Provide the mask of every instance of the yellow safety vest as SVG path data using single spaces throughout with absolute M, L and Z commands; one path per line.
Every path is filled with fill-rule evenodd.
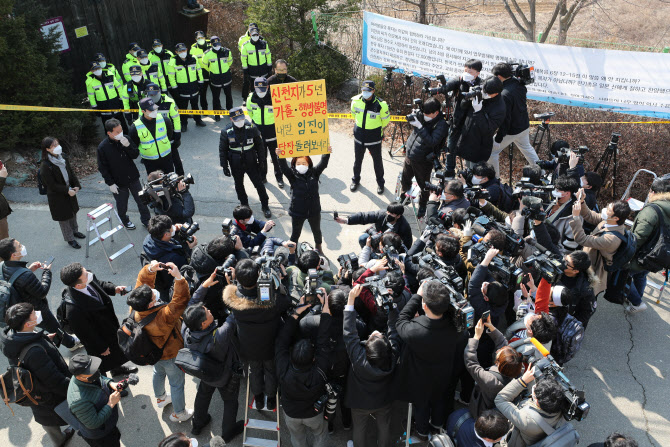
M 134 123 L 140 140 L 139 149 L 140 155 L 143 159 L 154 160 L 164 157 L 170 154 L 171 150 L 171 144 L 168 138 L 167 129 L 163 115 L 159 113 L 156 118 L 156 123 L 155 138 L 139 118 Z
M 252 101 L 252 97 L 254 93 L 253 92 L 248 95 L 246 106 L 249 113 L 251 117 L 253 122 L 257 125 L 272 125 L 275 123 L 272 103 L 268 104 L 264 106 L 264 111 L 262 111 L 260 105 Z M 268 96 L 271 92 L 268 90 Z

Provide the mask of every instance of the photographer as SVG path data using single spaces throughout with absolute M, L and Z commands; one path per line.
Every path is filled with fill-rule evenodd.
M 193 221 L 192 217 L 195 213 L 195 207 L 194 200 L 187 185 L 184 180 L 180 180 L 176 186 L 176 188 L 169 191 L 171 201 L 171 205 L 167 208 L 168 204 L 165 198 L 161 198 L 161 204 L 152 203 L 152 207 L 156 213 L 166 215 L 171 218 L 173 223 L 178 224 L 187 223 L 191 224 Z M 152 182 L 162 178 L 166 175 L 162 171 L 158 170 L 149 174 L 147 178 L 148 182 Z
M 309 278 L 309 274 L 310 270 L 316 270 L 318 274 L 316 284 L 316 288 L 323 288 L 326 293 L 330 293 L 331 286 L 333 286 L 335 282 L 333 274 L 329 269 L 324 269 L 323 259 L 316 250 L 309 250 L 303 252 L 296 261 L 296 265 L 287 268 L 288 284 L 288 289 L 289 295 L 295 305 L 305 292 Z
M 404 251 L 404 246 L 401 238 L 398 234 L 391 232 L 385 232 L 379 239 L 379 244 L 375 247 L 372 246 L 373 241 L 371 236 L 368 237 L 365 244 L 358 257 L 360 266 L 361 264 L 369 268 L 373 265 L 377 259 L 382 258 L 387 250 L 385 249 L 388 247 L 397 253 L 400 253 Z
M 572 212 L 572 207 L 575 200 L 575 196 L 579 189 L 579 181 L 572 177 L 566 176 L 560 176 L 555 183 L 555 190 L 551 192 L 555 199 L 545 210 L 547 215 L 546 222 L 555 226 L 560 235 L 560 240 L 559 247 L 564 254 L 578 249 L 579 245 L 574 240 L 570 224 L 573 219 Z
M 500 176 L 499 161 L 499 154 L 513 142 L 531 165 L 540 159 L 530 143 L 529 134 L 529 116 L 526 102 L 527 88 L 520 80 L 514 77 L 511 65 L 507 63 L 498 63 L 493 67 L 492 72 L 502 83 L 502 90 L 501 94 L 506 106 L 506 116 L 496 133 L 492 151 L 489 161 L 494 167 L 496 176 Z
M 335 221 L 341 224 L 356 225 L 374 224 L 376 232 L 386 232 L 387 230 L 396 233 L 400 236 L 405 247 L 411 247 L 413 239 L 411 226 L 404 216 L 404 206 L 397 202 L 392 202 L 387 207 L 386 211 L 366 212 L 356 213 L 345 218 L 339 217 L 335 218 Z M 364 247 L 368 238 L 369 234 L 366 232 L 359 237 L 359 243 L 361 247 Z
M 594 443 L 589 445 L 588 447 L 638 447 L 638 443 L 631 437 L 627 435 L 619 433 L 613 433 L 608 436 L 604 443 Z
M 468 417 L 467 409 L 460 409 L 451 414 L 447 422 L 447 427 L 446 431 L 455 445 L 473 447 L 491 447 L 501 442 L 509 431 L 509 422 L 501 413 L 496 410 L 487 410 L 477 417 L 476 420 L 472 417 Z
M 487 190 L 489 194 L 489 201 L 493 204 L 499 205 L 500 198 L 502 194 L 500 180 L 497 176 L 498 175 L 494 169 L 492 164 L 488 162 L 478 162 L 472 169 L 472 178 L 471 183 L 475 186 L 479 186 Z M 465 178 L 461 174 L 458 179 L 463 183 L 464 187 L 468 186 Z
M 234 220 L 231 226 L 231 236 L 238 236 L 242 242 L 242 246 L 250 251 L 257 247 L 262 247 L 269 233 L 275 225 L 275 222 L 271 220 L 268 221 L 256 220 L 251 209 L 248 205 L 238 205 L 233 211 L 233 216 Z
M 467 209 L 470 205 L 470 203 L 464 196 L 464 186 L 459 180 L 449 180 L 444 185 L 444 189 L 442 194 L 442 198 L 437 194 L 433 192 L 430 195 L 426 214 L 428 218 L 433 217 L 437 217 L 439 213 L 446 213 L 461 208 Z M 440 207 L 440 200 L 442 200 L 442 203 Z
M 275 353 L 277 373 L 282 388 L 281 405 L 284 411 L 285 420 L 291 436 L 291 445 L 301 447 L 308 447 L 307 432 L 312 432 L 314 447 L 325 447 L 328 442 L 327 427 L 322 413 L 325 401 L 320 409 L 316 404 L 329 397 L 325 373 L 330 365 L 330 344 L 328 338 L 328 333 L 331 322 L 328 300 L 324 297 L 320 297 L 323 308 L 319 324 L 316 346 L 308 339 L 300 339 L 291 347 L 289 346 L 298 326 L 298 319 L 311 307 L 301 299 L 300 304 L 287 319 L 277 338 Z
M 433 161 L 441 149 L 448 132 L 448 126 L 441 111 L 441 103 L 434 96 L 425 101 L 422 108 L 424 113 L 418 112 L 412 114 L 413 119 L 409 122 L 414 128 L 405 145 L 406 156 L 403 166 L 401 181 L 402 191 L 406 192 L 412 187 L 412 179 L 415 178 L 421 190 L 418 215 L 419 219 L 425 215 L 429 192 L 425 187 L 425 183 L 429 182 L 433 166 Z
M 531 389 L 531 397 L 524 400 L 517 404 L 513 402 L 535 379 L 535 366 L 524 372 L 521 378 L 512 381 L 495 397 L 495 404 L 499 411 L 513 424 L 514 428 L 508 439 L 508 447 L 524 447 L 535 443 L 545 438 L 546 434 L 542 427 L 535 421 L 538 414 L 546 424 L 556 428 L 563 418 L 562 413 L 564 402 L 563 389 L 553 377 L 541 377 Z
M 274 348 L 274 343 L 280 324 L 280 316 L 290 307 L 290 299 L 278 290 L 274 290 L 274 299 L 262 302 L 259 296 L 258 283 L 260 275 L 260 266 L 250 259 L 241 259 L 235 266 L 234 274 L 237 285 L 232 284 L 225 287 L 223 293 L 224 304 L 229 308 L 237 323 L 237 328 L 240 347 L 240 357 L 250 367 L 250 386 L 257 409 L 264 409 L 266 396 L 268 410 L 274 410 L 276 406 L 277 378 L 275 367 Z

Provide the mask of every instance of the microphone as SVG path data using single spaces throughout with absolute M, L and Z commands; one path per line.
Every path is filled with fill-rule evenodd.
M 222 437 L 218 436 L 214 436 L 211 440 L 209 446 L 212 447 L 224 447 L 226 444 Z
M 530 339 L 531 342 L 540 353 L 545 357 L 549 356 L 550 352 L 536 339 L 534 337 Z

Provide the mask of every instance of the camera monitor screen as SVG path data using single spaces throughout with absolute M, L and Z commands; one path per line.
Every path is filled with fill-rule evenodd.
M 260 293 L 261 301 L 270 301 L 270 291 L 269 287 L 265 286 L 266 287 L 260 287 Z

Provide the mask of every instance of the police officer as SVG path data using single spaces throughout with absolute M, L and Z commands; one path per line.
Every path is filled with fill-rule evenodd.
M 202 110 L 208 110 L 207 94 L 207 90 L 210 84 L 210 72 L 203 62 L 203 54 L 211 48 L 211 44 L 207 40 L 203 31 L 196 31 L 195 36 L 196 42 L 191 45 L 190 52 L 191 55 L 196 58 L 202 70 L 203 83 L 200 86 L 200 105 Z
M 264 140 L 266 152 L 269 152 L 274 168 L 274 172 L 277 184 L 280 188 L 284 187 L 283 177 L 275 150 L 277 147 L 277 140 L 274 123 L 274 117 L 271 97 L 267 80 L 263 77 L 255 78 L 254 85 L 254 91 L 250 93 L 246 103 L 246 106 L 253 121 L 260 130 Z M 265 168 L 261 173 L 262 181 L 266 184 L 267 168 L 266 156 L 265 152 L 262 156 Z
M 267 41 L 261 38 L 257 28 L 253 28 L 249 30 L 250 36 L 250 40 L 243 45 L 241 51 L 241 59 L 244 76 L 248 81 L 243 84 L 242 96 L 245 101 L 249 92 L 249 84 L 259 77 L 265 77 L 269 76 L 272 67 L 271 54 Z
M 171 59 L 168 75 L 169 83 L 174 98 L 180 110 L 188 110 L 189 104 L 192 110 L 199 110 L 198 105 L 198 100 L 200 85 L 203 83 L 202 70 L 195 57 L 189 55 L 186 46 L 182 43 L 178 43 L 175 48 L 177 54 Z M 181 114 L 180 118 L 181 122 L 182 132 L 187 132 L 188 117 L 191 116 L 199 127 L 206 127 L 200 115 L 193 116 Z
M 244 186 L 244 174 L 246 173 L 258 192 L 264 215 L 268 219 L 272 216 L 268 205 L 269 199 L 264 185 L 261 178 L 261 174 L 265 169 L 266 160 L 263 156 L 265 152 L 263 139 L 259 130 L 256 126 L 245 119 L 243 107 L 236 107 L 230 110 L 231 123 L 221 132 L 219 148 L 220 162 L 225 176 L 230 177 L 232 173 L 238 198 L 242 205 L 248 205 L 248 198 Z
M 139 64 L 143 72 L 143 76 L 151 83 L 157 83 L 161 88 L 163 93 L 167 93 L 166 83 L 160 63 L 151 62 L 146 51 L 144 49 L 140 49 L 137 53 Z
M 158 113 L 163 115 L 164 118 L 169 118 L 173 125 L 173 138 L 171 142 L 171 146 L 175 171 L 178 175 L 184 175 L 184 169 L 178 151 L 181 144 L 181 123 L 177 106 L 174 100 L 165 94 L 161 94 L 161 90 L 156 83 L 149 83 L 146 87 L 143 97 L 149 97 L 158 107 Z
M 238 40 L 238 50 L 242 56 L 242 50 L 245 44 L 250 41 L 251 38 L 250 33 L 252 29 L 258 29 L 257 23 L 250 23 L 247 32 L 241 36 Z M 243 84 L 242 91 L 243 101 L 246 100 L 246 95 L 249 91 L 249 78 L 243 75 Z
M 150 98 L 143 98 L 139 104 L 143 114 L 134 122 L 129 131 L 129 136 L 131 140 L 139 149 L 141 158 L 147 172 L 148 173 L 158 170 L 165 172 L 175 172 L 174 166 L 171 141 L 173 140 L 173 124 L 169 117 L 165 117 L 158 113 L 158 108 Z
M 359 187 L 361 168 L 365 151 L 368 150 L 372 156 L 376 178 L 378 186 L 377 193 L 382 194 L 384 190 L 384 170 L 381 152 L 382 140 L 384 129 L 390 121 L 389 109 L 387 103 L 374 94 L 375 88 L 375 81 L 367 80 L 363 82 L 362 94 L 352 97 L 351 110 L 355 120 L 354 136 L 355 144 L 355 151 L 354 174 L 350 188 L 353 193 Z
M 159 39 L 154 39 L 152 46 L 152 51 L 149 52 L 149 60 L 153 63 L 158 63 L 163 73 L 164 77 L 167 77 L 168 70 L 171 58 L 174 57 L 174 53 L 167 49 L 165 49 L 162 43 Z
M 202 59 L 204 68 L 210 73 L 210 82 L 213 98 L 213 110 L 221 110 L 220 94 L 222 88 L 226 97 L 226 110 L 230 110 L 233 106 L 232 94 L 231 90 L 232 82 L 232 76 L 230 69 L 233 60 L 231 51 L 227 48 L 222 46 L 219 36 L 211 36 L 211 42 L 212 48 L 205 52 Z M 215 121 L 220 121 L 221 117 L 219 114 L 214 116 Z
M 86 76 L 86 88 L 89 101 L 92 108 L 101 110 L 110 109 L 122 109 L 124 106 L 123 98 L 125 94 L 124 85 L 114 76 L 102 68 L 99 62 L 93 62 L 90 71 Z M 127 133 L 128 129 L 126 121 L 123 117 L 122 112 L 100 112 L 103 125 L 111 118 L 117 118 L 122 124 L 123 131 Z
M 128 83 L 131 79 L 129 70 L 131 66 L 138 64 L 138 60 L 136 56 L 138 50 L 140 50 L 140 46 L 135 42 L 129 43 L 129 50 L 123 63 L 122 62 L 122 67 L 123 81 Z
M 127 82 L 124 87 L 124 95 L 121 97 L 124 104 L 124 109 L 129 110 L 133 110 L 133 112 L 126 112 L 125 115 L 126 119 L 130 122 L 134 121 L 138 116 L 137 110 L 139 102 L 142 96 L 141 95 L 149 81 L 144 77 L 144 73 L 139 65 L 134 65 L 129 68 L 129 73 L 131 77 L 130 81 Z
M 119 83 L 123 84 L 124 82 L 119 71 L 114 64 L 107 62 L 106 58 L 103 53 L 96 53 L 94 57 L 94 61 L 98 62 L 104 73 L 108 74 L 112 76 L 117 79 Z
M 275 74 L 268 78 L 268 84 L 270 85 L 286 83 L 297 82 L 295 78 L 289 75 L 288 74 L 288 66 L 287 62 L 283 59 L 278 59 L 275 63 L 275 69 L 274 67 Z

